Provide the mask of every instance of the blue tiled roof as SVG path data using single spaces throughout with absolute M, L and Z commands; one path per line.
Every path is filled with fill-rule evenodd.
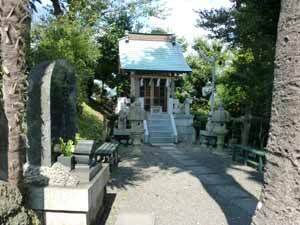
M 191 72 L 192 70 L 186 62 L 180 46 L 177 42 L 174 46 L 172 42 L 162 41 L 156 41 L 130 40 L 127 43 L 125 39 L 121 39 L 119 42 L 119 48 L 120 66 L 121 70 L 138 70 L 149 71 L 182 72 Z

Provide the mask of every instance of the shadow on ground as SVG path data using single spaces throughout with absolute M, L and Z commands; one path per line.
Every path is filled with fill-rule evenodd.
M 104 208 L 103 206 L 104 211 L 100 212 L 100 216 L 96 217 L 99 218 L 99 221 L 96 221 L 96 224 L 99 225 L 105 225 L 107 219 L 110 213 L 116 197 L 116 194 L 111 193 L 107 193 L 104 200 Z
M 156 147 L 144 146 L 143 153 L 138 156 L 131 152 L 130 148 L 122 147 L 120 152 L 123 162 L 119 168 L 112 173 L 112 178 L 109 185 L 112 189 L 117 188 L 121 188 L 125 189 L 131 185 L 136 185 L 140 182 L 147 180 L 149 178 L 143 175 L 142 170 L 152 167 L 157 167 L 162 170 L 171 170 L 175 173 L 187 172 L 191 175 L 199 180 L 207 192 L 221 208 L 226 218 L 228 225 L 250 225 L 258 200 L 258 199 L 242 186 L 235 177 L 240 177 L 231 175 L 235 173 L 243 174 L 247 180 L 261 184 L 263 180 L 263 176 L 254 170 L 248 169 L 237 164 L 233 164 L 229 155 L 225 155 L 215 154 L 210 151 L 195 149 L 192 147 L 183 146 L 171 147 Z

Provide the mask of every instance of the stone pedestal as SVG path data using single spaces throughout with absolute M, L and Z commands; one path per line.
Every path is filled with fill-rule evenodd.
M 109 179 L 109 164 L 104 164 L 102 168 L 92 181 L 86 184 L 82 183 L 75 187 L 65 187 L 49 186 L 45 187 L 29 186 L 28 191 L 28 201 L 29 207 L 35 210 L 39 215 L 45 225 L 90 225 L 95 223 L 99 212 L 103 206 L 103 201 L 106 189 L 106 185 Z
M 189 143 L 191 144 L 195 142 L 195 131 L 193 127 L 193 115 L 179 114 L 174 114 L 174 118 L 176 126 L 178 137 L 178 141 L 180 142 Z
M 136 133 L 138 132 L 132 132 L 131 135 L 132 135 L 133 143 L 134 146 L 141 146 L 142 144 L 141 140 L 142 136 L 141 134 L 143 133 L 141 132 Z
M 217 151 L 223 151 L 224 147 L 224 144 L 225 136 L 227 133 L 228 132 L 225 126 L 226 125 L 222 126 L 219 125 L 214 128 L 214 133 L 216 134 L 217 138 Z

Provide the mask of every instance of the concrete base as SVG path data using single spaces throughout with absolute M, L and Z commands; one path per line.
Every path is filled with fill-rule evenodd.
M 98 173 L 100 170 L 102 165 L 100 164 L 102 163 L 98 163 L 92 167 L 88 166 L 90 165 L 82 164 L 76 164 L 75 169 L 71 171 L 72 175 L 77 176 L 80 182 L 81 183 L 87 183 L 91 182 Z
M 76 187 L 53 187 L 55 186 L 42 187 L 30 186 L 28 190 L 28 199 L 29 207 L 36 211 L 40 216 L 45 225 L 92 225 L 96 220 L 98 212 L 101 210 L 106 189 L 106 185 L 109 179 L 109 164 L 103 164 L 102 168 L 90 183 L 83 184 L 85 183 L 80 184 Z

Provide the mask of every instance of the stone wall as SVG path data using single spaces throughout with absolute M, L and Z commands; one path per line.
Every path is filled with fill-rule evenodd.
M 40 223 L 36 216 L 32 211 L 25 209 L 23 205 L 22 206 L 23 200 L 22 196 L 18 189 L 11 185 L 7 183 L 3 182 L 0 181 L 0 224 L 3 225 L 39 225 Z

